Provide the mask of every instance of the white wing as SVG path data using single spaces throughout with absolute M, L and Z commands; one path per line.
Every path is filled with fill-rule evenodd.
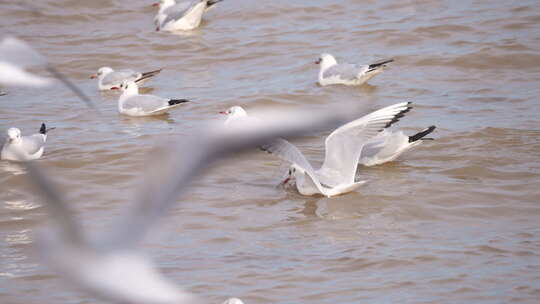
M 410 102 L 403 102 L 378 110 L 346 124 L 333 131 L 326 139 L 325 143 L 326 149 L 324 162 L 321 168 L 318 172 L 322 182 L 326 184 L 325 180 L 330 179 L 332 184 L 338 184 L 342 183 L 347 184 L 353 183 L 361 151 L 364 143 L 384 129 L 396 122 L 407 112 L 411 109 Z
M 323 193 L 326 191 L 323 188 L 315 171 L 309 162 L 297 147 L 292 144 L 286 140 L 281 138 L 278 138 L 262 145 L 260 147 L 262 150 L 275 155 L 280 158 L 293 164 L 295 164 L 300 167 L 309 175 L 313 182 L 319 190 Z

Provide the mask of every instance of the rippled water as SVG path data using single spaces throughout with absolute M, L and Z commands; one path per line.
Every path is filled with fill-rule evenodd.
M 61 86 L 36 90 L 9 88 L 9 94 L 0 98 L 0 130 L 17 125 L 25 133 L 36 132 L 42 121 L 58 128 L 51 133 L 42 163 L 66 192 L 73 208 L 88 230 L 101 229 L 123 214 L 144 165 L 146 151 L 163 135 L 187 134 L 205 120 L 219 119 L 217 112 L 235 104 L 248 109 L 263 105 L 286 104 L 321 107 L 340 101 L 364 102 L 374 109 L 405 100 L 413 100 L 416 108 L 397 125 L 411 133 L 435 123 L 434 142 L 428 142 L 396 162 L 361 170 L 360 177 L 371 181 L 357 192 L 333 198 L 305 197 L 275 187 L 287 166 L 264 152 L 245 154 L 202 177 L 165 222 L 161 233 L 143 246 L 170 280 L 217 303 L 232 295 L 253 303 L 537 303 L 540 298 L 540 110 L 538 98 L 540 94 L 540 8 L 537 1 L 329 1 L 270 1 L 226 0 L 208 14 L 201 28 L 183 36 L 153 32 L 154 12 L 147 1 L 73 1 L 47 0 L 32 4 L 39 12 L 29 12 L 15 1 L 0 2 L 1 34 L 14 34 L 32 44 L 71 77 L 102 107 L 102 115 L 97 117 Z M 12 163 L 0 161 L 0 303 L 102 303 L 84 293 L 69 287 L 31 255 L 31 232 L 44 225 L 47 215 L 38 197 L 27 187 L 25 174 Z M 191 98 L 196 101 L 161 118 L 132 119 L 119 116 L 116 109 L 117 93 L 99 93 L 88 76 L 102 66 L 145 70 L 165 68 L 147 87 L 159 96 Z M 317 67 L 312 62 L 323 52 L 331 52 L 340 60 L 363 62 L 383 58 L 395 58 L 389 69 L 362 87 L 316 86 Z M 323 134 L 308 137 L 298 143 L 312 160 L 322 159 Z

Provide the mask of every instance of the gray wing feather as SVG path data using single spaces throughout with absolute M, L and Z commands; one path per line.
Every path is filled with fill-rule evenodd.
M 342 64 L 337 64 L 329 68 L 324 72 L 323 76 L 324 78 L 335 77 L 339 77 L 344 80 L 353 80 L 357 78 L 360 73 L 367 69 L 367 66 L 360 66 L 353 64 L 344 63 Z
M 166 16 L 161 25 L 162 27 L 171 21 L 174 21 L 179 19 L 183 17 L 192 7 L 198 3 L 198 1 L 194 1 L 190 2 L 183 2 L 175 5 L 171 7 L 164 11 L 164 13 Z
M 282 138 L 278 138 L 260 146 L 261 149 L 278 157 L 293 164 L 295 164 L 304 169 L 309 175 L 315 176 L 315 171 L 309 162 L 297 147 L 292 144 L 286 140 Z
M 124 81 L 134 81 L 141 77 L 141 73 L 131 70 L 118 70 L 120 71 L 115 71 L 108 74 L 104 77 L 102 83 L 106 85 L 109 85 L 120 84 Z
M 163 98 L 152 95 L 136 95 L 129 98 L 124 102 L 124 109 L 135 108 L 139 108 L 147 112 L 151 112 L 164 107 L 168 106 L 168 99 Z

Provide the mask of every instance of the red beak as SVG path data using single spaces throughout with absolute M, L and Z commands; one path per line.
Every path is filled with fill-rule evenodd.
M 152 7 L 159 7 L 160 5 L 160 3 L 158 2 L 154 3 L 153 2 Z
M 115 87 L 111 87 L 111 90 L 118 90 L 121 88 Z
M 90 79 L 94 79 L 98 77 L 96 76 L 98 75 L 94 74 L 89 77 Z
M 227 112 L 225 111 L 220 111 L 219 114 L 222 114 L 227 115 Z
M 289 181 L 290 180 L 290 176 L 289 176 L 283 180 L 278 186 L 282 186 L 286 185 Z
M 319 59 L 314 62 L 316 64 L 320 64 L 322 60 L 320 57 Z

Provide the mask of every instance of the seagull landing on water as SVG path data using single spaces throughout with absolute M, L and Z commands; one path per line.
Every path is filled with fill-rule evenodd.
M 148 80 L 153 77 L 160 73 L 162 69 L 155 70 L 147 72 L 139 72 L 129 69 L 125 69 L 116 71 L 109 67 L 102 67 L 98 69 L 97 73 L 90 76 L 91 80 L 92 79 L 98 78 L 98 86 L 99 90 L 115 90 L 120 89 L 120 85 L 125 81 L 134 81 L 137 85 L 141 85 Z
M 118 103 L 118 109 L 121 114 L 132 116 L 151 116 L 163 114 L 167 112 L 171 109 L 189 101 L 186 99 L 169 99 L 163 98 L 153 95 L 145 95 L 147 94 L 140 95 L 138 91 L 138 87 L 136 83 L 132 81 L 124 81 L 120 86 L 122 93 L 119 98 Z
M 263 145 L 262 149 L 275 154 L 279 157 L 294 164 L 293 165 L 286 180 L 281 184 L 286 184 L 297 170 L 316 176 L 323 173 L 333 179 L 332 175 L 342 175 L 337 169 L 351 172 L 358 165 L 371 166 L 395 160 L 399 156 L 410 149 L 431 138 L 424 138 L 434 130 L 434 125 L 412 136 L 407 136 L 401 131 L 392 132 L 386 129 L 404 114 L 411 107 L 406 103 L 402 103 L 378 111 L 342 126 L 329 135 L 326 141 L 326 153 L 325 164 L 319 171 L 314 171 L 309 163 L 297 148 L 283 139 L 279 139 L 268 145 Z M 395 112 L 394 120 L 385 125 L 385 129 L 372 138 L 365 136 L 365 142 L 352 140 L 347 138 L 365 134 L 363 128 L 368 128 L 372 119 L 377 123 L 384 121 L 384 115 L 392 117 Z M 219 113 L 227 115 L 227 119 L 224 124 L 230 125 L 237 121 L 245 121 L 249 119 L 258 120 L 250 116 L 241 106 L 234 106 Z M 306 195 L 312 195 L 304 193 L 318 193 L 326 195 L 323 190 L 330 194 L 332 191 L 321 185 L 321 190 L 317 188 L 317 183 L 308 179 L 306 183 L 314 187 L 308 190 L 303 187 L 298 188 L 299 192 Z M 352 160 L 350 167 L 340 165 L 340 157 L 345 164 L 345 159 L 355 153 L 356 149 L 360 149 L 357 165 Z M 349 183 L 352 189 L 357 186 L 349 179 Z M 319 182 L 326 176 L 319 176 Z M 326 185 L 330 185 L 336 182 L 330 182 Z M 306 176 L 301 178 L 306 181 Z M 339 176 L 335 180 L 341 180 Z M 398 112 L 401 107 L 402 111 Z
M 353 85 L 359 85 L 363 84 L 376 75 L 383 71 L 385 64 L 393 61 L 393 59 L 385 60 L 367 65 L 360 65 L 345 63 L 338 64 L 334 56 L 327 54 L 321 54 L 320 58 L 315 63 L 320 65 L 320 69 L 318 77 L 318 81 L 321 86 L 336 84 Z
M 309 196 L 319 194 L 330 197 L 351 192 L 363 185 L 366 181 L 355 182 L 355 177 L 363 146 L 381 131 L 395 123 L 412 108 L 410 102 L 402 102 L 376 111 L 343 125 L 335 130 L 326 138 L 325 143 L 326 148 L 325 159 L 320 169 L 314 170 L 309 162 L 296 146 L 283 139 L 278 139 L 262 146 L 261 149 L 275 155 L 284 160 L 292 163 L 286 179 L 281 184 L 285 185 L 293 178 L 296 182 L 296 187 L 300 194 Z
M 154 19 L 156 26 L 156 31 L 164 31 L 191 30 L 197 28 L 201 22 L 203 14 L 217 3 L 224 0 L 200 0 L 186 1 L 178 3 L 174 0 L 162 0 L 158 3 L 153 4 L 160 7 L 160 8 Z
M 7 130 L 7 136 L 3 145 L 0 156 L 0 159 L 4 160 L 19 161 L 26 161 L 38 159 L 42 156 L 43 153 L 48 131 L 55 128 L 46 129 L 46 124 L 42 123 L 39 133 L 29 136 L 22 136 L 21 131 L 17 128 L 11 128 Z

